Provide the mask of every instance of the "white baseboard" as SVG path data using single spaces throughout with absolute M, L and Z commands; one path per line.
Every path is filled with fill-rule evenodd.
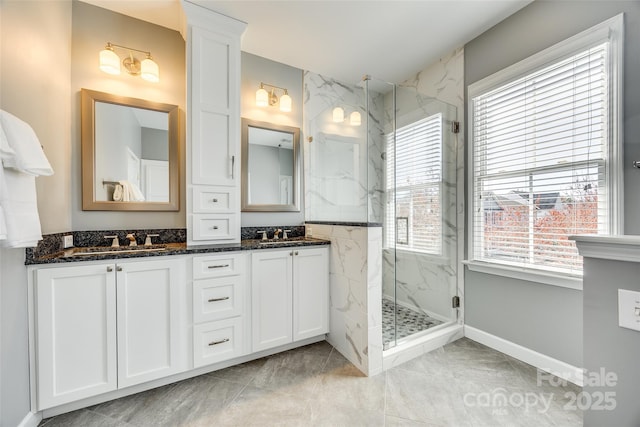
M 29 412 L 23 419 L 17 427 L 37 427 L 38 425 L 42 420 L 42 415 L 41 413 L 37 413 Z
M 468 338 L 522 361 L 531 365 L 543 371 L 548 372 L 558 377 L 580 386 L 583 386 L 583 369 L 566 363 L 512 342 L 470 326 L 464 325 L 464 336 Z

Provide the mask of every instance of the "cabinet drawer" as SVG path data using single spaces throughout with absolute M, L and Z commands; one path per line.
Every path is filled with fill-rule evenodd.
M 236 192 L 234 188 L 214 187 L 193 187 L 193 213 L 217 213 L 232 212 L 235 208 L 236 203 L 235 198 Z
M 242 318 L 236 317 L 237 318 L 228 319 L 197 325 L 193 327 L 194 363 L 194 368 L 219 362 L 244 355 Z
M 193 215 L 193 241 L 206 240 L 231 240 L 235 238 L 238 230 L 236 224 L 237 216 L 234 214 L 201 214 L 197 215 Z
M 193 286 L 193 305 L 194 323 L 199 323 L 206 322 L 228 318 L 243 314 L 243 296 L 244 276 L 230 276 L 221 278 L 209 279 L 195 280 Z
M 193 275 L 194 279 L 212 278 L 239 275 L 243 275 L 245 267 L 244 265 L 245 255 L 246 254 L 235 252 L 220 255 L 208 256 L 197 256 L 193 258 Z

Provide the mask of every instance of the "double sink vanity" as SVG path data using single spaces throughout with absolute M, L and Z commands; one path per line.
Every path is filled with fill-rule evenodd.
M 186 228 L 162 230 L 125 230 L 77 231 L 45 236 L 36 249 L 27 248 L 31 409 L 47 417 L 103 402 L 325 339 L 329 329 L 329 241 L 305 237 L 305 226 L 242 228 L 242 212 L 300 212 L 301 160 L 300 129 L 240 117 L 240 38 L 247 24 L 216 13 L 189 1 L 182 1 L 186 22 L 186 104 L 183 121 L 178 106 L 85 89 L 80 90 L 82 149 L 82 211 L 120 211 L 119 218 L 141 221 L 135 211 L 169 212 L 184 211 Z M 115 133 L 128 123 L 127 138 Z M 184 139 L 186 157 L 178 156 Z M 279 239 L 272 238 L 279 228 L 283 231 Z M 179 171 L 184 169 L 185 180 L 181 182 Z M 175 222 L 175 214 L 167 215 L 168 221 Z M 180 206 L 182 192 L 186 203 Z
M 324 339 L 329 329 L 329 241 L 304 237 L 304 227 L 291 227 L 298 231 L 286 240 L 243 239 L 240 244 L 189 247 L 182 241 L 164 241 L 161 230 L 158 242 L 151 245 L 123 246 L 83 246 L 66 249 L 53 246 L 39 251 L 28 251 L 31 362 L 32 372 L 32 406 L 47 416 L 109 400 Z M 78 232 L 73 234 L 76 241 L 90 242 L 100 240 L 102 232 Z M 184 235 L 185 229 L 169 235 Z

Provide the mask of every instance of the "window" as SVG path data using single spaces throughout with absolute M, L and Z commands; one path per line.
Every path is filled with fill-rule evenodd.
M 442 153 L 443 119 L 442 114 L 436 114 L 396 130 L 394 145 L 394 134 L 387 135 L 386 178 L 386 193 L 387 199 L 385 215 L 386 227 L 385 241 L 387 247 L 417 251 L 434 255 L 442 255 Z
M 563 43 L 469 87 L 470 127 L 473 201 L 471 249 L 473 260 L 541 270 L 555 273 L 579 275 L 582 270 L 582 260 L 569 236 L 579 234 L 616 234 L 619 226 L 619 198 L 621 182 L 617 166 L 619 154 L 618 90 L 619 48 L 621 37 L 621 17 L 616 17 Z

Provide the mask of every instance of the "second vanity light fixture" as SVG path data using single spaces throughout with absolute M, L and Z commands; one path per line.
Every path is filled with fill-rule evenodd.
M 261 82 L 259 88 L 256 93 L 256 105 L 260 107 L 273 106 L 279 102 L 279 107 L 282 112 L 291 112 L 292 108 L 292 100 L 288 93 L 288 89 Z M 282 90 L 283 94 L 279 99 L 275 92 L 277 90 Z M 269 92 L 265 89 L 265 86 L 271 88 Z
M 344 122 L 344 115 L 345 113 L 343 108 L 339 107 L 335 107 L 332 112 L 332 118 L 334 123 L 340 123 Z M 349 124 L 353 126 L 361 126 L 361 114 L 357 111 L 353 111 L 349 116 Z
M 107 42 L 105 49 L 101 51 L 99 56 L 100 60 L 100 68 L 103 72 L 114 75 L 120 75 L 120 64 L 122 64 L 128 73 L 135 76 L 139 75 L 143 79 L 154 83 L 159 81 L 159 68 L 152 58 L 150 52 L 136 49 Z M 121 61 L 119 56 L 115 53 L 114 48 L 117 48 L 128 51 L 128 55 Z M 146 58 L 141 61 L 134 57 L 133 51 L 146 54 Z

